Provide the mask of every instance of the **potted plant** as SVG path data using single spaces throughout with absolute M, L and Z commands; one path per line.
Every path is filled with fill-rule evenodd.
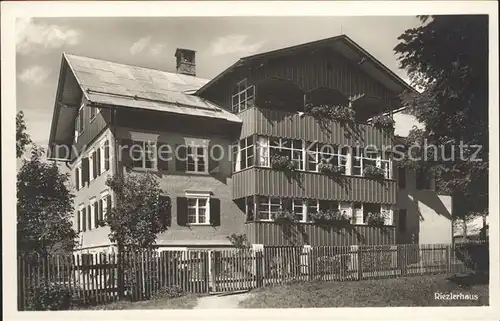
M 310 213 L 309 217 L 312 221 L 316 223 L 327 224 L 336 223 L 334 222 L 341 223 L 347 223 L 351 220 L 347 216 L 343 214 L 337 209 L 328 209 L 324 210 L 321 210 L 315 213 Z
M 291 172 L 295 171 L 298 167 L 297 161 L 291 160 L 289 156 L 278 155 L 274 155 L 272 156 L 271 157 L 271 164 L 272 168 Z
M 315 118 L 322 120 L 331 120 L 340 122 L 345 123 L 354 121 L 354 110 L 347 106 L 337 105 L 332 105 L 326 104 L 316 105 L 311 103 L 307 103 L 305 107 L 305 112 Z
M 375 166 L 373 165 L 368 165 L 364 168 L 363 172 L 364 176 L 369 178 L 378 179 L 384 179 L 385 177 L 385 173 L 383 169 Z
M 292 212 L 287 210 L 280 210 L 280 211 L 276 213 L 273 217 L 274 221 L 278 223 L 295 223 L 297 220 L 295 215 L 296 214 Z
M 324 163 L 320 163 L 319 162 L 318 167 L 319 172 L 329 176 L 338 176 L 343 174 L 342 168 L 338 166 L 332 165 L 334 164 Z
M 395 122 L 390 116 L 384 115 L 380 115 L 372 118 L 371 123 L 374 127 L 385 129 L 394 129 Z
M 368 212 L 367 223 L 368 225 L 373 226 L 384 226 L 385 224 L 385 222 L 386 214 L 381 212 L 370 212 L 369 214 Z

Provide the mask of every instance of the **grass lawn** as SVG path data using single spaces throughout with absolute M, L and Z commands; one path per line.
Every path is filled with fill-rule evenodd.
M 195 295 L 190 294 L 185 296 L 175 298 L 167 299 L 168 298 L 162 299 L 135 302 L 125 301 L 120 301 L 107 304 L 103 305 L 96 306 L 89 308 L 92 310 L 115 310 L 138 309 L 191 309 L 195 307 L 199 298 Z
M 303 282 L 254 290 L 249 298 L 240 302 L 240 307 L 245 308 L 297 308 L 320 307 L 366 307 L 409 306 L 480 306 L 489 304 L 489 292 L 487 282 L 482 281 L 469 285 L 458 285 L 464 281 L 450 281 L 446 275 L 428 275 L 389 279 L 369 280 L 346 282 Z M 435 300 L 436 293 L 478 294 L 478 300 Z

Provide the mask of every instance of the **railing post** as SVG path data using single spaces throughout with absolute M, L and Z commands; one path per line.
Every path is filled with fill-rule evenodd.
M 357 245 L 357 249 L 358 271 L 358 280 L 362 280 L 363 278 L 363 269 L 362 258 L 363 256 L 362 247 L 360 244 L 358 247 Z

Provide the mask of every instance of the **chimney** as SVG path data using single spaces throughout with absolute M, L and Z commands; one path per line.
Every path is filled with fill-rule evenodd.
M 178 48 L 175 53 L 177 70 L 177 73 L 182 74 L 193 76 L 196 76 L 195 52 L 195 51 L 187 49 L 184 49 Z

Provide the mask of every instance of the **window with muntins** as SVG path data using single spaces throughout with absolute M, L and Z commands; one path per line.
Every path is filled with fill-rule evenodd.
M 259 199 L 259 220 L 266 221 L 272 221 L 277 214 L 281 211 L 282 207 L 281 199 L 277 198 L 261 196 Z
M 82 105 L 79 109 L 75 122 L 76 122 L 75 125 L 76 131 L 78 136 L 82 134 L 83 133 L 84 123 L 84 108 L 83 110 L 84 105 Z
M 132 146 L 130 150 L 134 169 L 156 169 L 157 165 L 156 152 L 156 142 L 146 141 L 133 141 Z
M 186 158 L 186 172 L 199 173 L 205 173 L 208 171 L 207 164 L 207 148 L 202 146 L 187 146 L 186 153 L 187 151 Z
M 387 153 L 375 151 L 365 150 L 354 148 L 352 150 L 352 167 L 352 175 L 357 176 L 364 176 L 364 169 L 368 166 L 373 166 L 384 169 L 384 177 L 388 179 L 391 178 L 390 171 L 390 159 L 387 158 Z
M 259 137 L 257 146 L 258 154 L 259 165 L 265 167 L 271 167 L 270 158 L 274 156 L 285 156 L 292 160 L 296 162 L 298 166 L 297 170 L 304 170 L 304 156 L 305 152 L 303 140 L 295 140 L 280 138 Z
M 233 158 L 234 164 L 233 168 L 235 172 L 236 171 L 242 170 L 253 166 L 255 161 L 254 152 L 254 135 L 246 138 L 239 141 L 235 150 Z
M 196 224 L 209 224 L 210 220 L 210 196 L 195 196 L 191 195 L 187 197 L 187 204 L 188 208 L 187 215 L 187 223 L 195 225 Z
M 247 85 L 247 80 L 245 79 L 238 83 L 235 88 L 232 97 L 232 109 L 233 113 L 238 113 L 254 105 L 255 94 L 255 90 L 253 85 Z
M 343 174 L 347 174 L 347 167 L 349 148 L 325 144 L 315 143 L 308 146 L 307 150 L 307 154 L 306 161 L 307 159 L 306 169 L 310 171 L 319 172 L 319 164 L 330 164 L 336 166 L 340 168 Z

